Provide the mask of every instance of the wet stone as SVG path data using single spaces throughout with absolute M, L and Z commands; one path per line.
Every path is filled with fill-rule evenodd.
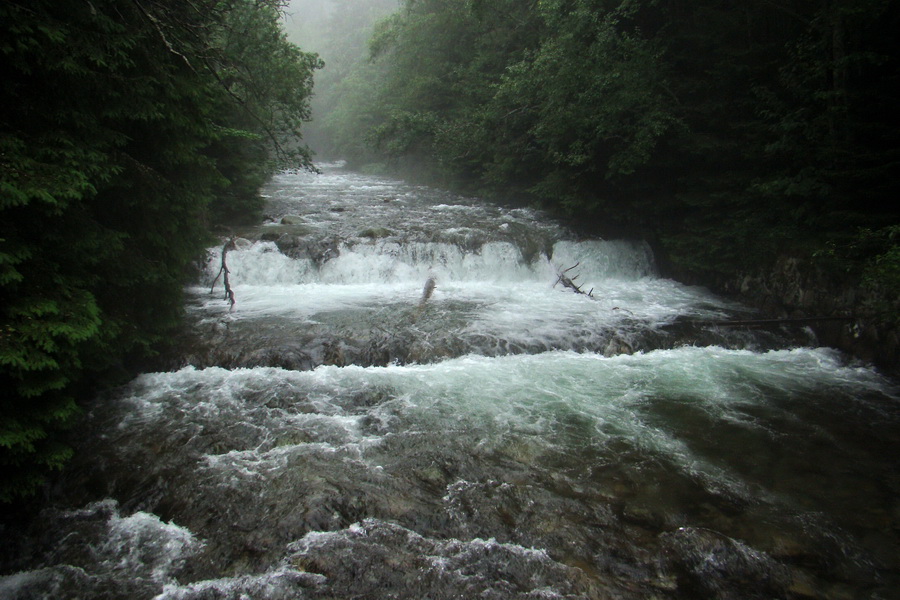
M 311 534 L 291 545 L 291 565 L 326 575 L 327 581 L 319 592 L 338 597 L 367 597 L 417 599 L 484 598 L 488 599 L 564 597 L 579 598 L 604 598 L 614 591 L 614 587 L 589 579 L 578 569 L 555 562 L 542 551 L 489 539 L 443 540 L 424 537 L 397 525 L 375 520 L 366 520 L 340 532 Z M 633 593 L 621 598 L 638 598 Z
M 900 544 L 896 536 L 884 531 L 879 531 L 868 534 L 862 539 L 863 548 L 871 555 L 876 563 L 882 568 L 894 571 L 900 571 Z
M 382 227 L 375 227 L 373 228 L 368 228 L 360 231 L 358 235 L 359 237 L 375 239 L 387 238 L 393 235 L 392 231 L 386 228 Z
M 800 570 L 794 569 L 791 575 L 791 583 L 786 590 L 795 597 L 801 599 L 807 599 L 820 598 L 824 597 L 824 590 L 821 582 L 816 581 L 812 576 Z
M 667 568 L 676 575 L 680 589 L 693 590 L 703 597 L 721 599 L 759 599 L 784 596 L 792 581 L 789 569 L 766 554 L 715 531 L 689 527 L 685 527 L 676 531 L 663 534 L 661 538 L 666 549 Z

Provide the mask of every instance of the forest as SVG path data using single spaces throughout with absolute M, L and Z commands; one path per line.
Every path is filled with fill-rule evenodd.
M 898 57 L 899 4 L 885 0 L 772 0 L 738 4 L 721 0 L 433 0 L 297 0 L 289 8 L 276 0 L 37 0 L 0 3 L 4 115 L 0 132 L 0 384 L 8 391 L 0 412 L 0 455 L 6 500 L 32 492 L 70 453 L 55 437 L 78 415 L 79 399 L 122 378 L 160 349 L 180 320 L 182 287 L 216 224 L 258 219 L 262 204 L 258 189 L 278 166 L 311 167 L 311 146 L 321 159 L 345 158 L 353 168 L 399 175 L 485 197 L 543 206 L 593 233 L 638 235 L 652 240 L 675 273 L 705 282 L 769 264 L 784 253 L 807 257 L 884 298 L 900 297 Z M 895 323 L 896 305 L 873 307 Z
M 379 21 L 360 60 L 316 92 L 333 98 L 317 123 L 328 143 L 321 151 L 363 165 L 402 172 L 476 193 L 529 200 L 570 215 L 596 228 L 635 230 L 656 238 L 680 271 L 724 275 L 769 260 L 782 251 L 805 253 L 833 261 L 837 269 L 855 271 L 867 284 L 898 286 L 900 251 L 897 246 L 898 89 L 897 3 L 879 0 L 797 2 L 785 0 L 737 4 L 723 1 L 635 0 L 408 0 L 393 14 Z M 332 40 L 346 35 L 343 19 L 334 18 Z
M 72 452 L 59 441 L 59 432 L 75 423 L 83 400 L 99 389 L 120 381 L 162 349 L 182 314 L 182 290 L 191 267 L 211 241 L 210 228 L 218 223 L 257 218 L 263 202 L 257 190 L 279 164 L 310 165 L 310 153 L 299 141 L 301 123 L 308 119 L 313 72 L 321 60 L 287 42 L 281 27 L 281 5 L 276 1 L 218 0 L 31 0 L 0 2 L 0 50 L 2 75 L 0 136 L 0 387 L 4 391 L 0 407 L 0 500 L 8 501 L 34 492 L 51 469 L 59 469 Z

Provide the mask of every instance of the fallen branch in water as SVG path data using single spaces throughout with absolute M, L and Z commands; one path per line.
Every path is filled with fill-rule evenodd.
M 230 302 L 230 309 L 232 309 L 236 302 L 234 293 L 231 287 L 229 277 L 230 272 L 227 266 L 226 260 L 227 252 L 232 249 L 236 249 L 235 241 L 235 237 L 231 237 L 224 245 L 222 251 L 220 270 L 211 284 L 210 294 L 212 294 L 215 286 L 220 276 L 223 276 L 223 281 L 225 292 L 225 299 Z
M 558 272 L 558 278 L 553 287 L 560 283 L 565 287 L 571 289 L 577 294 L 584 295 L 592 299 L 597 300 L 593 295 L 594 288 L 591 288 L 588 292 L 584 292 L 581 286 L 577 285 L 574 281 L 580 276 L 578 274 L 571 278 L 566 274 L 579 266 L 580 266 L 580 261 L 573 266 Z M 632 311 L 615 306 L 610 310 L 617 311 L 621 311 L 627 313 L 632 316 L 635 314 Z
M 580 265 L 580 261 L 573 266 L 558 272 L 558 278 L 553 287 L 560 283 L 565 287 L 573 290 L 575 293 L 587 296 L 587 297 L 594 298 L 592 294 L 593 288 L 587 292 L 583 291 L 582 286 L 579 286 L 573 282 L 580 276 L 576 275 L 573 277 L 568 277 L 567 273 L 578 267 Z

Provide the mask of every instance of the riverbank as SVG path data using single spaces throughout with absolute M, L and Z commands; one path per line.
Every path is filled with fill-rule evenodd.
M 893 376 L 900 374 L 900 328 L 897 323 L 898 299 L 862 284 L 857 274 L 836 272 L 812 258 L 784 254 L 771 263 L 752 270 L 744 270 L 721 274 L 700 274 L 671 265 L 663 256 L 660 260 L 666 275 L 682 282 L 706 286 L 716 293 L 738 301 L 761 312 L 760 318 L 801 320 L 816 318 L 821 320 L 801 323 L 814 333 L 820 344 L 835 348 L 874 365 Z

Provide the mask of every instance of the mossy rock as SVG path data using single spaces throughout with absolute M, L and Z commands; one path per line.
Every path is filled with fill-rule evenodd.
M 368 228 L 361 231 L 358 235 L 365 238 L 377 239 L 389 237 L 394 234 L 389 230 L 382 227 L 376 227 L 372 228 Z
M 306 225 L 271 225 L 266 227 L 258 234 L 257 239 L 264 241 L 277 241 L 285 236 L 290 236 L 300 238 L 307 236 L 315 232 L 317 228 Z

